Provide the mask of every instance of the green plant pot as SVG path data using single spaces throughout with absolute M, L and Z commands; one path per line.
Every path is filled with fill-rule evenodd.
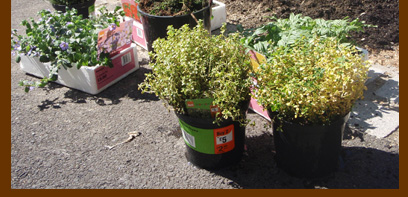
M 350 114 L 349 112 L 347 115 L 333 122 L 329 125 L 301 125 L 296 123 L 273 121 L 273 133 L 276 152 L 275 158 L 278 167 L 282 169 L 289 174 L 296 177 L 305 178 L 320 178 L 332 175 L 338 168 L 341 148 L 341 144 L 346 123 L 349 118 Z M 268 110 L 268 114 L 272 118 L 275 114 Z M 278 131 L 277 127 L 282 126 L 282 131 Z
M 85 18 L 88 18 L 90 13 L 89 11 L 91 7 L 92 6 L 94 5 L 96 0 L 90 0 L 92 1 L 85 2 L 82 4 L 69 5 L 69 6 L 64 5 L 60 5 L 52 4 L 53 8 L 58 11 L 65 12 L 67 6 L 70 9 L 74 8 L 78 10 L 78 15 L 82 15 L 84 19 Z
M 205 119 L 195 118 L 175 113 L 178 117 L 184 140 L 186 144 L 186 151 L 185 155 L 188 161 L 201 168 L 208 169 L 218 169 L 238 163 L 241 159 L 244 151 L 245 135 L 245 127 L 241 127 L 239 122 L 237 122 L 230 120 L 223 121 L 220 125 L 213 124 L 213 119 Z
M 186 145 L 186 151 L 185 155 L 188 161 L 201 168 L 208 169 L 218 169 L 233 165 L 239 162 L 243 155 L 245 143 L 245 126 L 242 126 L 239 122 L 228 119 L 223 121 L 218 124 L 213 123 L 214 119 L 207 119 L 191 117 L 189 116 L 176 113 L 177 117 L 179 118 L 179 122 L 184 140 Z M 244 113 L 245 117 L 249 106 L 249 99 L 239 104 L 241 107 L 241 111 Z
M 145 35 L 148 51 L 153 51 L 152 47 L 152 43 L 158 38 L 167 38 L 167 28 L 170 24 L 175 28 L 179 28 L 185 24 L 189 24 L 190 28 L 192 28 L 197 25 L 195 19 L 189 14 L 178 16 L 159 16 L 151 15 L 145 12 L 140 9 L 140 3 L 137 7 L 137 11 L 140 15 L 140 17 L 143 27 Z M 193 13 L 197 20 L 203 19 L 205 28 L 210 32 L 211 30 L 211 7 L 210 5 L 198 11 Z

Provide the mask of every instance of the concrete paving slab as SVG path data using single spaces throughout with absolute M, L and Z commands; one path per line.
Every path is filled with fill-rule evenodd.
M 384 74 L 386 72 L 382 69 L 377 67 L 370 67 L 370 69 L 368 73 L 368 78 L 365 84 L 367 85 L 368 84 L 372 82 L 380 76 Z
M 399 128 L 399 72 L 391 68 L 385 67 L 374 63 L 370 68 L 369 73 L 369 78 L 366 83 L 368 89 L 366 91 L 363 100 L 357 101 L 353 109 L 349 123 L 348 121 L 350 127 L 355 128 L 361 131 L 379 138 L 383 138 L 388 136 L 394 131 Z
M 399 110 L 395 110 L 394 108 L 391 108 L 380 105 L 371 101 L 366 101 L 358 101 L 353 109 L 350 120 L 348 122 L 349 126 L 357 129 L 366 133 L 374 136 L 378 138 L 382 138 L 386 137 L 394 131 L 399 128 Z
M 395 76 L 386 81 L 386 83 L 380 88 L 376 91 L 375 92 L 376 95 L 382 97 L 386 98 L 392 105 L 398 104 L 399 106 L 399 76 Z

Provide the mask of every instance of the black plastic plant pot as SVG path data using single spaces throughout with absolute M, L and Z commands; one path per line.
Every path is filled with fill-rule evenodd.
M 94 5 L 94 4 L 96 0 L 92 0 L 83 3 L 72 5 L 67 6 L 65 5 L 60 5 L 52 4 L 53 8 L 58 11 L 60 11 L 64 13 L 66 12 L 66 7 L 68 7 L 70 9 L 74 8 L 77 9 L 78 13 L 78 15 L 82 15 L 84 19 L 89 17 L 89 8 Z
M 153 51 L 152 44 L 157 38 L 167 38 L 167 28 L 170 24 L 175 28 L 179 28 L 185 24 L 189 24 L 189 27 L 192 28 L 197 25 L 196 20 L 189 14 L 178 16 L 159 16 L 151 15 L 145 12 L 140 9 L 138 4 L 137 9 L 138 13 L 140 13 L 140 17 L 143 27 L 145 35 L 148 51 Z M 211 29 L 211 10 L 210 5 L 198 11 L 193 13 L 193 14 L 197 20 L 203 19 L 204 26 L 210 33 Z
M 332 175 L 338 170 L 341 148 L 341 144 L 346 123 L 349 120 L 350 112 L 347 115 L 333 122 L 329 125 L 301 125 L 296 123 L 273 121 L 273 133 L 276 152 L 275 158 L 278 167 L 282 169 L 290 175 L 295 177 L 304 178 L 323 178 Z M 271 118 L 275 115 L 268 111 L 268 112 Z M 278 126 L 282 126 L 282 131 L 278 130 Z
M 196 166 L 206 169 L 219 169 L 238 163 L 241 159 L 244 151 L 245 137 L 245 127 L 241 127 L 239 122 L 230 120 L 226 120 L 219 124 L 213 124 L 213 119 L 204 119 L 191 117 L 176 113 L 179 119 L 179 122 L 184 140 L 186 145 L 186 151 L 185 155 L 187 160 Z

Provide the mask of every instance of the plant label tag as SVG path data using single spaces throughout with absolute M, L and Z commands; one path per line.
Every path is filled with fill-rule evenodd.
M 147 50 L 147 45 L 145 37 L 145 34 L 143 26 L 140 21 L 134 20 L 133 21 L 133 39 L 135 43 Z M 126 17 L 125 18 L 126 20 Z
M 256 70 L 258 69 L 260 64 L 266 63 L 266 59 L 267 60 L 265 56 L 253 50 L 251 50 L 248 52 L 250 56 L 250 63 L 254 71 L 258 71 Z M 249 108 L 258 114 L 270 121 L 271 121 L 270 117 L 268 116 L 267 112 L 257 101 L 257 100 L 252 97 L 251 98 Z M 253 79 L 252 77 L 253 85 L 251 88 L 251 93 L 255 93 L 256 94 L 257 81 L 254 77 Z
M 234 131 L 234 126 L 233 124 L 226 127 L 221 128 L 217 129 L 214 129 L 214 136 L 215 154 L 221 154 L 230 151 L 235 148 Z
M 133 18 L 135 20 L 140 21 L 139 14 L 137 10 L 138 2 L 137 4 L 136 0 L 121 0 L 122 6 L 126 16 Z
M 250 57 L 250 63 L 255 72 L 258 68 L 260 64 L 262 64 L 266 62 L 266 57 L 263 55 L 255 51 L 251 50 L 249 51 Z
M 218 106 L 214 105 L 212 105 L 213 99 L 211 98 L 206 98 L 202 99 L 187 99 L 185 102 L 188 114 L 191 116 L 196 117 L 203 117 L 214 118 L 216 114 L 221 112 L 221 111 Z
M 201 153 L 210 154 L 222 154 L 231 151 L 235 148 L 235 141 L 234 124 L 229 125 L 221 128 L 209 129 L 198 128 L 190 125 L 179 119 L 179 122 L 183 138 L 187 146 Z
M 112 57 L 118 54 L 122 50 L 130 47 L 132 40 L 132 29 L 133 31 L 132 25 L 133 25 L 132 21 L 126 21 L 121 23 L 120 24 L 118 28 L 117 26 L 113 24 L 109 27 L 102 30 L 98 33 L 98 54 L 99 54 L 103 52 L 110 53 L 111 58 Z

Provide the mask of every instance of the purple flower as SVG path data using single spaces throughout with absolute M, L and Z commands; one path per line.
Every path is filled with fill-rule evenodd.
M 116 29 L 117 25 L 115 23 L 111 23 L 113 24 L 109 25 L 109 30 L 112 31 Z
M 64 42 L 63 42 L 59 45 L 60 47 L 63 51 L 67 50 L 69 46 L 68 43 Z
M 27 53 L 26 55 L 29 56 L 36 56 L 37 55 L 36 51 L 32 51 L 36 49 L 36 46 L 32 46 L 34 47 L 30 47 L 30 49 Z
M 72 22 L 68 22 L 67 21 L 66 26 L 75 24 Z
M 15 39 L 14 42 L 13 49 L 17 49 L 16 50 L 22 45 L 20 45 L 20 41 Z
M 52 17 L 49 17 L 46 22 L 47 24 L 51 21 Z

